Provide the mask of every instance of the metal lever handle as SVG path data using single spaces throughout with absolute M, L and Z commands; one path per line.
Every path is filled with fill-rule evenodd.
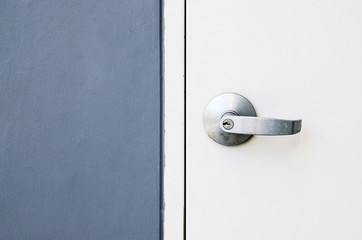
M 301 120 L 287 120 L 257 117 L 255 109 L 248 99 L 236 93 L 224 93 L 212 99 L 207 106 L 205 110 L 203 119 L 205 131 L 211 139 L 220 144 L 228 146 L 239 145 L 249 140 L 254 135 L 290 135 L 295 134 L 301 131 Z
M 301 131 L 301 120 L 288 120 L 268 118 L 256 117 L 251 117 L 237 116 L 225 115 L 220 121 L 220 126 L 225 132 L 230 133 L 238 134 L 259 135 L 267 135 L 269 136 L 274 135 L 292 135 L 297 133 Z

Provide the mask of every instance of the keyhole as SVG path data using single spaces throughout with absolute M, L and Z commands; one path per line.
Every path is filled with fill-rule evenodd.
M 223 125 L 224 129 L 229 130 L 233 128 L 234 124 L 232 120 L 230 119 L 226 119 L 223 121 Z

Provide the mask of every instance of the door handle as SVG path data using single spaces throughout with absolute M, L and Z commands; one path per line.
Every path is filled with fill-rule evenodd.
M 225 132 L 230 133 L 238 134 L 261 135 L 273 136 L 282 135 L 292 135 L 300 132 L 301 128 L 301 120 L 288 120 L 268 118 L 256 117 L 250 117 L 236 116 L 231 115 L 225 116 L 220 120 L 220 126 Z
M 207 106 L 204 113 L 204 128 L 210 138 L 219 143 L 227 146 L 238 145 L 247 141 L 254 135 L 265 135 L 269 136 L 288 135 L 292 135 L 301 131 L 302 120 L 289 120 L 269 118 L 257 117 L 255 109 L 248 99 L 236 93 L 226 93 L 218 96 L 211 100 Z

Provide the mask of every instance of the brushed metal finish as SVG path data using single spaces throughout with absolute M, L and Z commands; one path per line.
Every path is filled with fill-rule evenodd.
M 254 135 L 265 135 L 269 136 L 286 135 L 290 135 L 295 134 L 301 131 L 302 120 L 289 120 L 257 117 L 255 109 L 248 99 L 236 93 L 226 93 L 218 96 L 211 100 L 205 109 L 203 118 L 204 124 L 204 128 L 209 137 L 218 143 L 228 146 L 238 145 L 247 141 Z
M 224 145 L 229 146 L 238 145 L 250 139 L 252 135 L 239 134 L 229 133 L 223 130 L 220 126 L 220 120 L 225 116 L 247 116 L 256 117 L 256 113 L 254 108 L 252 104 L 244 97 L 238 94 L 234 93 L 225 93 L 215 97 L 210 101 L 205 110 L 203 118 L 204 128 L 209 137 L 218 143 Z
M 252 117 L 230 116 L 226 116 L 221 119 L 220 124 L 224 131 L 230 133 L 240 134 L 263 135 L 271 136 L 280 135 L 292 135 L 297 133 L 301 131 L 301 120 L 288 120 L 267 118 L 257 117 Z M 233 123 L 233 127 L 229 129 L 223 127 L 223 122 L 230 119 Z

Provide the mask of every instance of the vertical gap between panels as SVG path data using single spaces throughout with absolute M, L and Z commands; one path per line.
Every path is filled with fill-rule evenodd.
M 160 170 L 160 178 L 159 182 L 160 186 L 159 194 L 160 202 L 159 209 L 160 207 L 159 216 L 159 236 L 160 240 L 164 240 L 164 214 L 165 210 L 164 195 L 164 164 L 165 160 L 164 155 L 164 119 L 165 113 L 164 115 L 165 108 L 164 110 L 165 105 L 164 103 L 165 99 L 164 86 L 165 83 L 164 78 L 164 10 L 163 12 L 164 4 L 164 0 L 160 0 L 159 5 L 159 46 L 160 50 L 159 54 L 160 60 L 160 78 L 159 82 L 160 86 L 160 156 L 160 164 L 159 162 Z
M 187 184 L 186 178 L 187 176 L 186 172 L 187 172 L 186 150 L 186 136 L 187 130 L 186 132 L 187 122 L 187 116 L 186 118 L 187 110 L 187 96 L 186 92 L 187 88 L 187 80 L 186 82 L 187 77 L 186 72 L 187 74 L 187 59 L 186 57 L 187 53 L 186 49 L 187 43 L 187 22 L 186 18 L 187 14 L 186 15 L 187 0 L 184 0 L 184 234 L 184 240 L 186 240 L 186 223 L 187 213 L 186 209 L 187 201 L 186 203 L 187 197 L 186 199 L 187 188 L 186 184 Z

